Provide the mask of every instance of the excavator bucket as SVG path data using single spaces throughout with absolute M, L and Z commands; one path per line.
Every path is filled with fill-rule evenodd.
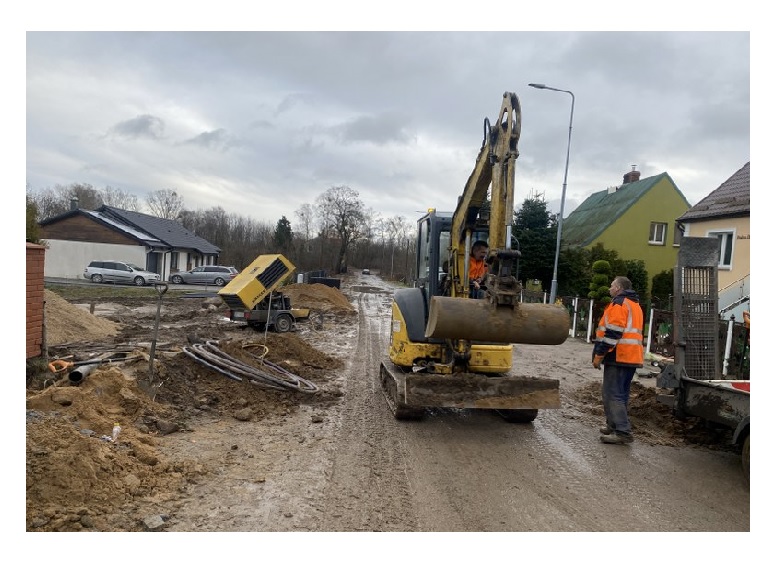
M 380 379 L 384 394 L 397 419 L 420 419 L 427 408 L 488 409 L 494 409 L 507 412 L 514 411 L 534 412 L 540 409 L 556 409 L 560 407 L 559 380 L 539 377 L 504 375 L 486 375 L 471 373 L 437 374 L 423 372 L 413 373 L 394 364 L 388 358 L 383 358 L 380 370 Z
M 494 306 L 487 298 L 475 299 L 433 296 L 430 301 L 429 314 L 425 335 L 430 338 L 483 340 L 501 343 L 513 343 L 543 345 L 559 345 L 565 341 L 569 332 L 570 317 L 566 308 L 561 305 L 534 303 L 520 303 L 515 307 Z
M 436 374 L 409 373 L 405 377 L 405 401 L 408 405 L 423 407 L 467 408 L 484 409 L 543 409 L 560 407 L 559 380 L 553 379 L 523 376 L 499 376 L 493 377 L 470 373 L 446 375 Z

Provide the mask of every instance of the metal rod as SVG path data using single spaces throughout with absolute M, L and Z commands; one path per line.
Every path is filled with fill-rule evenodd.
M 150 349 L 149 370 L 149 382 L 151 388 L 154 378 L 154 362 L 160 317 L 160 313 L 162 298 L 168 289 L 168 287 L 165 283 L 159 282 L 154 285 L 154 286 L 159 295 L 158 297 L 157 308 L 151 345 Z

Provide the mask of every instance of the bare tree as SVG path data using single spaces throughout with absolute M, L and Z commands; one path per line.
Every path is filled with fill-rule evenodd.
M 349 248 L 361 234 L 361 230 L 365 224 L 366 216 L 363 203 L 359 198 L 358 192 L 347 186 L 336 186 L 328 189 L 317 198 L 318 213 L 326 231 L 334 233 L 339 242 L 339 250 L 335 266 L 336 273 L 342 273 L 347 267 L 347 253 Z
M 99 193 L 103 204 L 125 210 L 138 212 L 139 210 L 138 197 L 135 195 L 121 189 L 107 186 Z
M 243 217 L 233 214 L 228 214 L 220 207 L 215 207 L 207 210 L 201 209 L 196 211 L 184 210 L 179 215 L 178 222 L 188 230 L 221 248 L 220 261 L 227 265 L 232 265 L 241 270 L 251 262 L 260 254 L 272 250 L 274 228 L 268 224 L 257 222 L 248 217 Z
M 389 218 L 384 221 L 385 234 L 390 238 L 391 248 L 390 271 L 390 275 L 394 277 L 395 259 L 395 252 L 405 243 L 405 239 L 410 233 L 410 228 L 406 220 L 401 216 L 397 215 Z M 404 265 L 398 259 L 397 263 L 398 269 Z
M 304 203 L 294 212 L 299 222 L 297 229 L 302 234 L 305 241 L 309 241 L 313 235 L 316 214 L 313 205 L 309 203 Z
M 52 188 L 45 188 L 35 193 L 28 185 L 27 192 L 28 198 L 35 204 L 39 220 L 47 219 L 68 212 L 74 207 L 90 210 L 95 210 L 103 204 L 100 194 L 92 185 L 81 183 L 74 183 L 69 185 L 56 185 Z
M 148 207 L 153 215 L 160 218 L 172 220 L 176 219 L 184 208 L 184 200 L 176 191 L 169 189 L 159 189 L 148 194 L 146 201 Z

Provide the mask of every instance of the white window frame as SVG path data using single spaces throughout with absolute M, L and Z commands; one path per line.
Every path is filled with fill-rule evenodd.
M 736 229 L 716 229 L 707 232 L 707 237 L 719 238 L 720 242 L 719 259 L 718 270 L 731 270 L 733 266 L 733 262 L 736 243 Z
M 665 245 L 668 224 L 664 222 L 654 222 L 656 221 L 650 223 L 650 237 L 647 244 L 654 245 Z M 660 239 L 658 240 L 659 230 L 661 235 Z

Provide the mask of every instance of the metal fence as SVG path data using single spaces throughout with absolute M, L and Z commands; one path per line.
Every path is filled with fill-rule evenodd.
M 743 323 L 731 319 L 727 321 L 718 320 L 718 334 L 715 340 L 718 349 L 721 353 L 721 374 L 724 379 L 750 380 L 750 333 Z M 673 334 L 674 322 L 674 312 L 652 308 L 649 313 L 647 343 L 647 353 L 674 359 L 675 342 Z
M 750 380 L 750 356 L 749 331 L 742 322 L 717 320 L 717 346 L 722 353 L 721 369 L 724 379 L 733 379 Z M 675 312 L 651 307 L 645 323 L 645 341 L 648 360 L 652 361 L 650 354 L 674 359 L 673 317 Z M 592 343 L 596 321 L 600 318 L 600 313 L 596 311 L 593 299 L 563 296 L 559 299 L 569 312 L 571 323 L 569 330 L 569 337 L 582 339 Z M 521 301 L 526 302 L 545 302 L 547 298 L 546 293 L 523 290 Z

